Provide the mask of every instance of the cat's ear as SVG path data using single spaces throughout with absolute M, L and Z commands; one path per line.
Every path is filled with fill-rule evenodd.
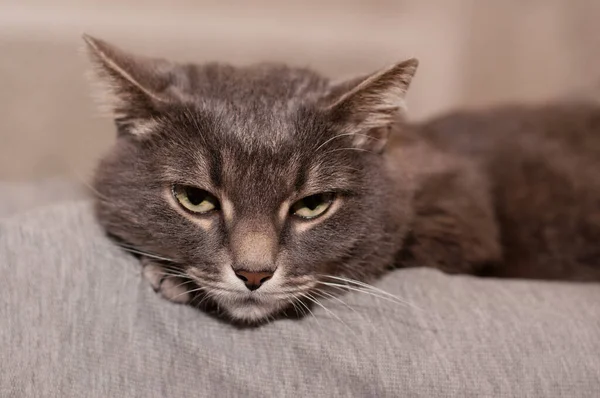
M 87 45 L 94 68 L 95 75 L 102 89 L 101 97 L 102 105 L 107 106 L 115 118 L 120 132 L 124 131 L 136 135 L 141 135 L 148 131 L 152 123 L 152 117 L 160 113 L 164 107 L 176 100 L 181 100 L 186 88 L 187 78 L 181 71 L 179 66 L 165 60 L 148 58 L 130 54 L 104 41 L 84 34 L 83 38 Z
M 405 108 L 405 96 L 418 65 L 418 60 L 413 58 L 387 68 L 358 81 L 355 79 L 334 87 L 333 92 L 342 92 L 344 87 L 350 87 L 346 90 L 326 108 L 331 120 L 343 133 L 354 134 L 354 146 L 376 152 L 381 152 L 384 148 L 393 125 L 401 121 Z

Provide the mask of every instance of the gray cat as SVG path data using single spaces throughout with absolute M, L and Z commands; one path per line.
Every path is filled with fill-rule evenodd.
M 403 122 L 404 97 L 419 63 L 413 58 L 370 75 L 337 84 L 311 70 L 272 64 L 237 67 L 220 64 L 182 64 L 130 55 L 103 41 L 85 35 L 98 75 L 110 93 L 118 134 L 115 145 L 99 164 L 93 185 L 98 194 L 96 206 L 99 223 L 127 250 L 140 254 L 146 278 L 167 299 L 220 310 L 220 314 L 236 322 L 255 324 L 277 315 L 303 311 L 312 302 L 346 289 L 375 292 L 367 283 L 394 267 L 427 266 L 451 273 L 547 279 L 600 280 L 600 107 L 589 103 L 560 103 L 534 107 L 516 106 L 475 113 L 454 113 L 419 125 Z

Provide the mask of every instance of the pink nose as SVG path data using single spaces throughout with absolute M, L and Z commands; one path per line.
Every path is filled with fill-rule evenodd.
M 235 272 L 236 276 L 244 282 L 246 286 L 249 290 L 253 291 L 257 289 L 264 283 L 269 280 L 273 276 L 273 272 L 252 272 L 240 270 Z

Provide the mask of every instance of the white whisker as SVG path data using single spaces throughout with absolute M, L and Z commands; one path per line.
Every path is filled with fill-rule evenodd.
M 166 265 L 167 264 L 160 264 L 161 269 L 162 268 L 161 272 L 167 272 L 176 273 L 180 275 L 183 275 L 191 279 L 192 279 L 192 277 L 179 267 Z
M 172 301 L 181 296 L 187 294 L 196 293 L 194 292 L 203 291 L 207 289 L 203 287 L 199 287 L 197 288 L 196 288 L 189 290 L 183 292 L 170 299 Z M 179 286 L 181 286 L 180 284 Z
M 316 321 L 320 328 L 322 328 L 322 326 L 319 321 L 318 319 L 310 309 L 303 301 L 296 297 L 296 299 L 298 302 L 300 304 L 309 312 Z
M 348 147 L 344 147 L 346 148 L 339 148 L 331 150 L 325 153 L 326 154 L 327 154 L 339 151 L 347 150 L 351 151 L 368 152 L 372 152 L 372 151 L 362 148 Z
M 151 258 L 164 261 L 171 262 L 176 262 L 172 259 L 171 259 L 153 254 L 143 251 L 122 245 L 123 244 L 118 244 L 123 250 L 136 254 L 142 255 Z
M 189 279 L 186 283 L 194 282 L 192 281 L 194 280 L 190 278 L 186 275 L 182 273 L 162 272 L 157 273 L 163 277 L 175 277 L 185 279 Z
M 363 136 L 372 139 L 380 140 L 381 139 L 366 134 L 358 133 L 342 133 L 330 138 L 324 142 L 315 149 L 315 153 L 317 151 L 330 142 L 336 139 L 346 136 Z
M 330 138 L 318 146 L 315 150 L 315 152 L 316 152 L 324 146 L 330 142 L 338 138 L 340 138 L 346 136 L 351 136 L 355 134 L 353 133 L 343 133 Z
M 306 311 L 303 311 L 305 310 L 298 306 L 297 307 L 296 301 L 298 301 L 298 299 L 296 296 L 289 294 L 287 294 L 286 297 L 292 305 L 298 316 L 306 316 Z
M 96 196 L 97 197 L 105 201 L 110 203 L 112 200 L 106 196 L 102 194 L 88 182 L 86 178 L 77 171 L 73 170 L 73 173 L 76 177 L 86 188 L 90 190 L 90 192 Z
M 194 281 L 192 280 L 187 280 L 173 287 L 173 289 L 176 289 L 182 286 L 190 283 L 194 283 Z M 178 276 L 171 276 L 169 277 L 174 277 L 183 279 L 182 277 Z
M 321 289 L 315 289 L 314 294 L 318 294 L 322 297 L 332 299 L 337 301 L 358 315 L 360 315 L 356 310 L 339 298 L 334 295 L 327 292 Z
M 296 298 L 292 296 L 291 295 L 291 300 L 289 301 L 292 305 L 297 315 L 306 316 L 306 312 L 302 309 L 297 306 L 294 300 Z M 302 310 L 302 313 L 299 311 Z
M 213 290 L 207 289 L 204 292 L 205 294 L 197 305 L 197 308 L 201 308 L 200 307 L 203 303 L 209 299 L 214 298 Z
M 328 314 L 336 319 L 346 327 L 350 332 L 354 334 L 354 333 L 350 327 L 336 314 L 332 311 L 327 308 L 317 299 L 309 293 L 306 293 L 301 295 L 325 310 Z
M 389 301 L 394 303 L 403 305 L 417 309 L 423 311 L 421 308 L 417 307 L 411 303 L 402 300 L 396 299 L 383 295 L 381 295 L 367 289 L 356 287 L 352 287 L 347 285 L 335 283 L 327 282 L 318 282 L 321 284 L 332 287 L 337 288 L 342 290 L 345 289 L 362 293 L 370 295 L 374 297 Z
M 346 285 L 349 283 L 363 288 L 373 292 L 386 296 L 399 302 L 400 303 L 413 307 L 419 310 L 424 311 L 424 310 L 411 303 L 396 296 L 386 291 L 369 284 L 356 280 L 345 278 L 329 275 L 321 275 L 321 276 L 347 283 Z

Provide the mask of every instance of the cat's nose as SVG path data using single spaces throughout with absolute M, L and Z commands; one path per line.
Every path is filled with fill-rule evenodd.
M 244 282 L 246 286 L 249 290 L 253 291 L 257 289 L 264 283 L 269 280 L 273 276 L 273 272 L 253 272 L 241 270 L 237 270 L 239 271 L 235 271 L 236 276 Z

